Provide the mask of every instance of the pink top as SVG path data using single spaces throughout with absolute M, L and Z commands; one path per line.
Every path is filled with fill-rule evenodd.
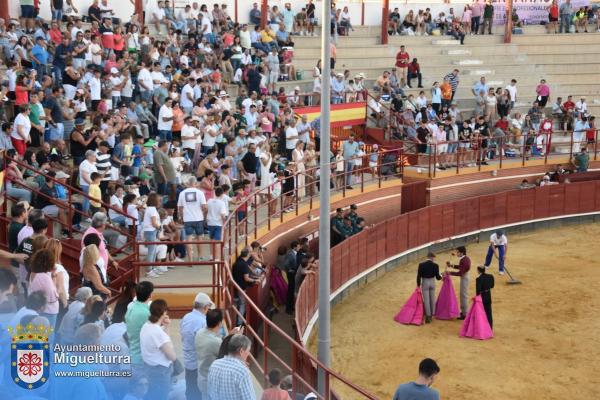
M 476 2 L 471 5 L 472 13 L 472 17 L 480 17 L 482 14 L 482 5 L 478 2 Z
M 471 19 L 472 13 L 470 9 L 463 11 L 462 22 L 471 22 Z
M 82 249 L 84 246 L 84 240 L 87 235 L 94 233 L 98 235 L 100 237 L 101 241 L 99 248 L 100 257 L 101 256 L 105 263 L 104 266 L 108 267 L 109 254 L 107 249 L 106 246 L 106 242 L 103 236 L 103 234 L 98 231 L 94 228 L 93 227 L 89 227 L 84 233 L 82 237 L 82 242 L 81 240 Z
M 31 279 L 29 287 L 29 293 L 37 291 L 42 291 L 45 295 L 47 302 L 43 310 L 44 313 L 51 314 L 58 314 L 59 310 L 58 291 L 51 276 L 52 272 L 46 272 L 44 273 L 35 273 Z
M 261 400 L 290 400 L 290 397 L 287 391 L 284 390 L 279 388 L 268 388 L 263 391 L 261 398 Z
M 545 84 L 541 84 L 536 87 L 536 93 L 540 96 L 549 96 L 550 94 L 550 88 Z

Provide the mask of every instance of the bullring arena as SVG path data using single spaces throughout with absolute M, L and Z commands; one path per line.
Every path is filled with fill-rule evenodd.
M 567 397 L 584 398 L 594 397 L 594 382 L 599 380 L 593 369 L 587 368 L 598 356 L 593 332 L 598 323 L 597 277 L 599 264 L 586 239 L 598 235 L 598 225 L 586 224 L 581 226 L 571 225 L 512 234 L 509 260 L 510 270 L 524 284 L 512 286 L 505 284 L 508 279 L 497 276 L 497 265 L 493 265 L 496 284 L 493 294 L 494 320 L 494 338 L 487 341 L 475 341 L 458 337 L 461 321 L 436 320 L 430 325 L 417 327 L 400 325 L 392 319 L 413 289 L 417 265 L 413 262 L 401 266 L 359 289 L 335 307 L 332 320 L 332 338 L 333 367 L 363 387 L 367 388 L 380 398 L 390 398 L 396 388 L 396 382 L 414 373 L 414 366 L 427 356 L 438 360 L 443 371 L 435 385 L 446 398 L 477 399 L 484 396 L 490 399 L 510 399 L 537 398 L 558 399 Z M 482 264 L 487 242 L 469 244 L 467 254 Z M 447 252 L 437 253 L 436 259 L 442 264 L 457 259 Z M 352 395 L 341 390 L 340 395 Z M 459 290 L 455 277 L 455 290 Z M 580 328 L 589 325 L 591 330 Z M 471 273 L 472 283 L 476 275 Z
M 437 399 L 488 400 L 583 400 L 598 398 L 600 271 L 596 239 L 600 234 L 600 134 L 594 116 L 600 114 L 600 4 L 595 0 L 571 0 L 573 8 L 566 14 L 564 2 L 339 0 L 335 5 L 333 34 L 323 33 L 320 7 L 331 1 L 315 1 L 315 17 L 305 14 L 314 2 L 224 0 L 218 4 L 176 0 L 163 10 L 155 0 L 123 2 L 102 0 L 98 11 L 85 0 L 65 1 L 64 22 L 50 24 L 55 7 L 42 2 L 36 19 L 26 17 L 34 0 L 0 0 L 0 15 L 9 25 L 0 29 L 2 95 L 0 249 L 0 326 L 0 398 L 76 399 L 84 392 L 93 400 L 272 400 Z M 53 373 L 63 367 L 44 346 L 53 341 L 64 344 L 117 345 L 130 360 L 122 365 L 88 365 L 93 370 L 125 371 L 127 379 L 62 380 Z M 466 314 L 459 318 L 460 276 L 452 276 L 443 293 L 455 309 L 448 320 L 427 314 L 425 287 L 436 281 L 432 299 L 442 298 L 442 282 L 430 277 L 433 260 L 445 275 L 447 262 L 459 265 L 457 250 L 464 246 L 470 261 Z M 330 364 L 318 351 L 319 329 L 328 319 L 318 300 L 331 306 Z M 99 50 L 71 61 L 67 35 L 97 44 Z M 331 248 L 320 229 L 322 193 L 328 193 Z M 418 374 L 423 359 L 434 359 L 440 373 Z M 408 397 L 398 385 L 414 382 L 422 397 Z M 495 258 L 476 285 L 491 242 Z M 329 61 L 320 62 L 325 35 L 330 38 Z M 320 182 L 325 170 L 332 171 L 329 190 Z M 55 53 L 42 65 L 46 41 Z M 499 259 L 506 250 L 506 273 L 499 273 Z M 320 253 L 328 256 L 329 271 L 321 267 Z M 105 25 L 98 29 L 90 20 L 97 14 Z M 324 275 L 329 278 L 329 290 L 318 289 Z M 489 297 L 493 306 L 493 327 L 489 323 Z M 416 291 L 417 270 L 424 278 Z M 30 131 L 38 142 L 25 140 Z

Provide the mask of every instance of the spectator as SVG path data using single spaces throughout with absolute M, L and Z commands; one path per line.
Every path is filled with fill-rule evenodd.
M 140 332 L 150 315 L 150 311 L 149 307 L 151 300 L 151 296 L 154 290 L 154 286 L 151 282 L 143 281 L 136 285 L 135 290 L 136 298 L 128 305 L 125 317 L 130 354 L 131 354 L 132 369 L 139 370 L 143 369 L 143 362 L 140 347 Z
M 161 299 L 156 299 L 150 304 L 148 321 L 144 323 L 140 331 L 140 346 L 141 356 L 144 363 L 144 369 L 149 379 L 149 399 L 161 400 L 167 398 L 171 389 L 171 374 L 173 370 L 172 364 L 177 359 L 171 338 L 168 333 L 171 321 L 167 313 L 167 302 Z
M 197 359 L 196 361 L 198 370 L 197 381 L 199 390 L 202 397 L 208 397 L 208 392 L 207 382 L 209 369 L 212 364 L 217 358 L 222 341 L 221 333 L 223 325 L 223 315 L 222 310 L 214 309 L 206 311 L 206 326 L 198 330 L 195 336 L 194 342 Z M 235 332 L 240 329 L 234 328 Z
M 57 331 L 59 341 L 64 344 L 75 344 L 75 334 L 77 329 L 81 324 L 83 320 L 83 316 L 82 311 L 86 302 L 93 294 L 91 288 L 83 286 L 78 288 L 75 294 L 75 301 L 71 302 L 65 315 L 64 315 Z
M 230 338 L 227 348 L 227 355 L 224 357 L 213 362 L 209 369 L 207 384 L 208 386 L 208 399 L 213 400 L 254 400 L 256 397 L 249 371 L 245 364 L 246 360 L 250 353 L 251 343 L 250 339 L 240 334 L 235 334 Z
M 435 390 L 430 388 L 440 371 L 439 367 L 435 361 L 429 358 L 426 358 L 419 363 L 419 377 L 413 382 L 402 384 L 398 387 L 394 395 L 393 400 L 400 400 L 409 398 L 417 400 L 430 400 L 439 400 L 439 393 Z

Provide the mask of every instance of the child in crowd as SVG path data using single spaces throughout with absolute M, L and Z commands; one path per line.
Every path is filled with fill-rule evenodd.
M 92 215 L 97 212 L 101 211 L 101 207 L 102 193 L 100 187 L 100 183 L 103 177 L 99 173 L 93 172 L 90 176 L 92 182 L 89 187 L 90 207 L 90 212 Z

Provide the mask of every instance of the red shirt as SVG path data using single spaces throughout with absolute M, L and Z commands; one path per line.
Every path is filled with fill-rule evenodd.
M 550 7 L 550 16 L 554 18 L 558 18 L 559 14 L 559 9 L 558 5 L 555 4 Z
M 507 131 L 508 129 L 509 124 L 507 120 L 506 121 L 502 120 L 498 120 L 495 125 L 495 127 L 499 128 L 504 131 Z
M 405 68 L 408 66 L 410 57 L 408 53 L 401 51 L 397 53 L 396 58 L 396 62 L 395 66 L 401 68 Z
M 563 106 L 566 111 L 572 111 L 575 107 L 575 103 L 574 103 L 571 101 L 565 101 L 567 102 L 563 103 Z
M 419 72 L 420 70 L 420 65 L 417 63 L 409 63 L 408 66 L 408 72 L 415 74 Z
M 61 44 L 62 40 L 62 32 L 59 30 L 61 29 L 51 29 L 50 31 L 49 29 L 49 34 L 52 41 L 57 45 Z
M 125 44 L 125 40 L 122 34 L 114 34 L 113 36 L 114 46 L 114 50 L 118 51 L 122 51 L 124 48 Z
M 15 88 L 15 105 L 23 105 L 29 103 L 28 94 L 29 94 L 27 88 L 23 86 L 17 85 Z

